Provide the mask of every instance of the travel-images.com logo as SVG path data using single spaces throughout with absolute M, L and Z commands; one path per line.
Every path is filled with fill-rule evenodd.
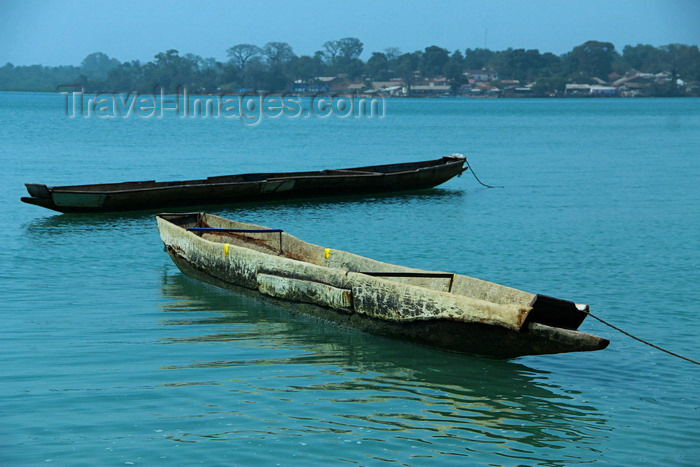
M 189 93 L 186 87 L 181 88 L 175 93 L 166 93 L 162 87 L 156 87 L 152 93 L 86 93 L 84 88 L 71 85 L 58 86 L 57 91 L 65 96 L 65 113 L 70 118 L 98 118 L 102 119 L 121 118 L 211 118 L 238 119 L 246 125 L 256 125 L 266 118 L 330 118 L 381 118 L 385 116 L 385 99 L 379 96 L 369 97 L 346 93 L 321 93 L 303 97 L 295 94 L 255 93 L 226 93 L 201 95 Z

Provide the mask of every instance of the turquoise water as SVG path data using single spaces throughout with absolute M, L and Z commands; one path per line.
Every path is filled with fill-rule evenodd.
M 580 329 L 612 339 L 606 351 L 496 361 L 459 355 L 345 330 L 189 280 L 180 274 L 163 251 L 152 214 L 62 215 L 18 202 L 27 181 L 56 185 L 145 179 L 168 180 L 267 170 L 318 169 L 426 159 L 463 151 L 481 179 L 503 189 L 483 189 L 468 173 L 428 192 L 406 195 L 249 205 L 208 209 L 226 217 L 282 229 L 307 241 L 403 265 L 462 273 L 527 290 L 590 304 L 593 313 L 630 332 L 696 360 L 700 360 L 700 99 L 590 100 L 388 100 L 385 118 L 276 118 L 249 127 L 237 120 L 205 118 L 66 118 L 61 95 L 0 93 L 0 214 L 2 222 L 0 266 L 2 332 L 0 336 L 0 464 L 122 465 L 126 464 L 331 465 L 380 465 L 392 462 L 409 465 L 571 465 L 588 463 L 697 465 L 700 461 L 700 368 L 643 345 L 589 318 Z

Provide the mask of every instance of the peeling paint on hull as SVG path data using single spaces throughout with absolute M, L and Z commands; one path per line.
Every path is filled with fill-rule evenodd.
M 162 239 L 171 258 L 182 272 L 192 277 L 221 287 L 248 294 L 355 329 L 441 348 L 497 358 L 510 358 L 525 355 L 597 350 L 605 348 L 609 341 L 597 336 L 528 319 L 531 314 L 549 319 L 549 310 L 543 309 L 544 304 L 555 303 L 560 309 L 557 313 L 584 313 L 572 303 L 549 298 L 537 304 L 540 296 L 456 274 L 450 282 L 451 292 L 445 291 L 444 273 L 432 273 L 379 262 L 345 252 L 308 244 L 287 234 L 280 234 L 279 240 L 263 233 L 250 234 L 194 233 L 184 228 L 205 225 L 212 228 L 265 229 L 259 226 L 233 222 L 216 216 L 195 213 L 187 215 L 158 215 L 158 224 Z M 557 316 L 558 321 L 577 323 L 579 317 L 568 318 Z M 476 297 L 457 293 L 469 289 Z M 491 296 L 492 302 L 482 298 Z

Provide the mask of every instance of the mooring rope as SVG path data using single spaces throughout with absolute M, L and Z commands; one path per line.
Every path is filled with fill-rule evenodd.
M 479 183 L 483 186 L 489 188 L 505 188 L 502 186 L 492 186 L 484 183 L 480 180 L 476 174 L 468 161 L 465 156 L 465 160 L 466 168 L 463 170 L 470 170 L 474 177 L 477 181 Z
M 614 329 L 642 343 L 661 351 L 681 359 L 695 364 L 700 366 L 700 362 L 691 359 L 675 353 L 658 346 L 635 336 L 613 325 L 594 315 L 589 312 L 588 315 L 597 320 L 605 325 Z
M 656 349 L 678 358 L 700 366 L 700 362 L 675 353 L 656 345 L 635 336 L 615 326 L 588 312 L 588 315 L 597 320 L 603 324 L 624 334 L 631 338 Z M 470 170 L 476 181 L 485 187 L 490 188 L 505 188 L 502 186 L 493 186 L 483 183 L 478 177 L 466 158 L 465 159 L 466 168 L 463 170 Z

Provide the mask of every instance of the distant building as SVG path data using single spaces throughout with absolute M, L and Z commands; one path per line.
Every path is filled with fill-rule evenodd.
M 460 90 L 460 94 L 467 96 L 476 97 L 499 97 L 501 94 L 501 90 L 497 87 L 484 83 L 478 83 L 474 85 L 464 85 Z
M 491 81 L 497 79 L 497 74 L 489 70 L 480 69 L 482 70 L 465 70 L 463 73 L 464 76 L 470 80 L 474 80 L 474 82 L 484 82 Z
M 397 86 L 404 86 L 404 83 L 400 80 L 392 80 L 388 81 L 374 81 L 370 84 L 373 89 L 380 90 Z
M 329 91 L 328 87 L 321 83 L 310 83 L 306 81 L 302 80 L 296 80 L 291 87 L 291 91 L 295 93 L 304 94 L 313 94 L 324 93 Z
M 402 81 L 398 79 L 387 81 L 373 81 L 371 84 L 371 89 L 367 92 L 372 93 L 377 93 L 381 95 L 390 96 L 403 96 L 407 94 L 407 89 L 405 85 Z
M 352 83 L 347 86 L 346 90 L 351 93 L 358 93 L 362 91 L 366 86 L 365 84 L 361 83 Z
M 412 85 L 410 88 L 411 95 L 420 96 L 430 96 L 443 95 L 451 92 L 451 86 L 443 84 L 437 84 L 434 82 L 429 82 L 428 84 L 416 85 Z
M 566 84 L 565 89 L 565 95 L 574 96 L 616 96 L 618 93 L 618 89 L 614 86 L 595 85 L 585 84 Z
M 611 86 L 595 85 L 590 86 L 590 94 L 596 96 L 615 96 L 617 92 L 616 88 Z

